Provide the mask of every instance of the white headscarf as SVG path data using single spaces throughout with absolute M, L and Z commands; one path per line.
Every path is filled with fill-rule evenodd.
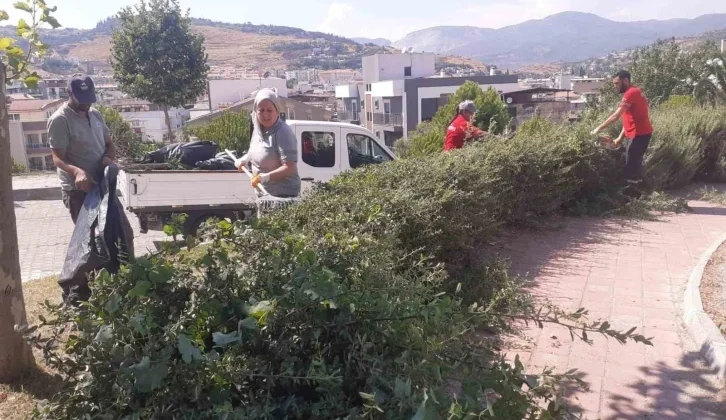
M 276 88 L 264 88 L 256 92 L 251 115 L 255 130 L 261 130 L 261 129 L 257 115 L 257 110 L 260 103 L 265 100 L 269 100 L 273 105 L 276 109 L 279 115 L 280 110 L 278 101 L 279 97 Z

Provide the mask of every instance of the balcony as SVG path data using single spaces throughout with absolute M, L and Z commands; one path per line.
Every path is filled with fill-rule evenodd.
M 361 114 L 355 114 L 351 112 L 347 111 L 338 111 L 337 113 L 337 117 L 339 121 L 344 122 L 349 122 L 359 124 L 360 122 L 359 115 Z M 353 118 L 356 117 L 358 118 Z
M 47 143 L 27 143 L 26 141 L 26 151 L 29 153 L 45 153 L 50 152 L 50 145 Z
M 377 125 L 393 127 L 403 127 L 403 118 L 401 114 L 381 113 L 372 113 L 372 120 L 373 124 Z

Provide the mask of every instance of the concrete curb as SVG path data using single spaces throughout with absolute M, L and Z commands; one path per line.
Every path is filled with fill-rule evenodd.
M 48 200 L 61 200 L 61 187 L 47 187 L 45 188 L 23 189 L 13 189 L 13 199 L 18 202 L 21 201 Z
M 684 315 L 683 319 L 692 337 L 701 348 L 701 355 L 707 362 L 712 370 L 714 370 L 721 381 L 726 383 L 726 339 L 713 321 L 704 311 L 700 291 L 700 286 L 706 265 L 722 244 L 726 243 L 726 234 L 715 242 L 701 257 L 698 263 L 691 272 L 684 296 Z

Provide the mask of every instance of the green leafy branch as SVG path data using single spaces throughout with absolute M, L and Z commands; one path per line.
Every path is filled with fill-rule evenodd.
M 55 29 L 61 26 L 57 19 L 50 14 L 56 11 L 57 7 L 49 7 L 44 0 L 27 0 L 14 3 L 14 8 L 20 11 L 27 12 L 31 18 L 29 23 L 24 19 L 19 19 L 16 28 L 16 35 L 28 42 L 28 48 L 25 52 L 18 44 L 16 39 L 8 37 L 0 38 L 0 52 L 4 53 L 3 62 L 5 69 L 7 81 L 23 78 L 24 83 L 31 88 L 36 88 L 40 78 L 37 72 L 31 72 L 28 68 L 32 56 L 41 57 L 47 54 L 49 46 L 41 41 L 39 30 L 42 24 L 46 24 Z M 9 20 L 9 14 L 4 10 L 0 10 L 0 21 Z

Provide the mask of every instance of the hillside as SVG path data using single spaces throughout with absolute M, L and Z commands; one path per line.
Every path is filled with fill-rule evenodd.
M 378 53 L 396 52 L 396 49 L 385 45 L 388 41 L 383 39 L 365 40 L 365 45 L 350 39 L 328 34 L 281 26 L 225 23 L 193 18 L 192 30 L 204 36 L 210 66 L 228 66 L 252 69 L 281 70 L 300 68 L 337 69 L 360 69 L 362 56 Z M 75 59 L 96 64 L 97 69 L 107 67 L 109 62 L 111 46 L 111 35 L 115 19 L 106 19 L 90 30 L 72 29 L 42 30 L 43 40 L 51 46 L 56 56 L 52 61 L 54 67 L 42 69 L 54 73 L 74 71 L 70 64 L 62 63 L 62 59 Z M 484 72 L 487 68 L 480 62 L 466 57 L 448 56 L 437 58 L 437 68 L 458 67 Z M 17 38 L 13 26 L 1 26 L 0 35 Z
M 535 64 L 577 61 L 619 50 L 649 44 L 661 38 L 694 36 L 705 32 L 726 29 L 726 14 L 705 15 L 694 19 L 655 20 L 635 22 L 618 22 L 602 18 L 593 14 L 574 12 L 564 12 L 538 20 L 533 20 L 499 29 L 490 29 L 452 26 L 431 28 L 417 31 L 394 43 L 396 47 L 413 47 L 418 51 L 428 51 L 447 54 L 456 54 L 469 57 L 504 68 L 518 69 L 528 65 Z

